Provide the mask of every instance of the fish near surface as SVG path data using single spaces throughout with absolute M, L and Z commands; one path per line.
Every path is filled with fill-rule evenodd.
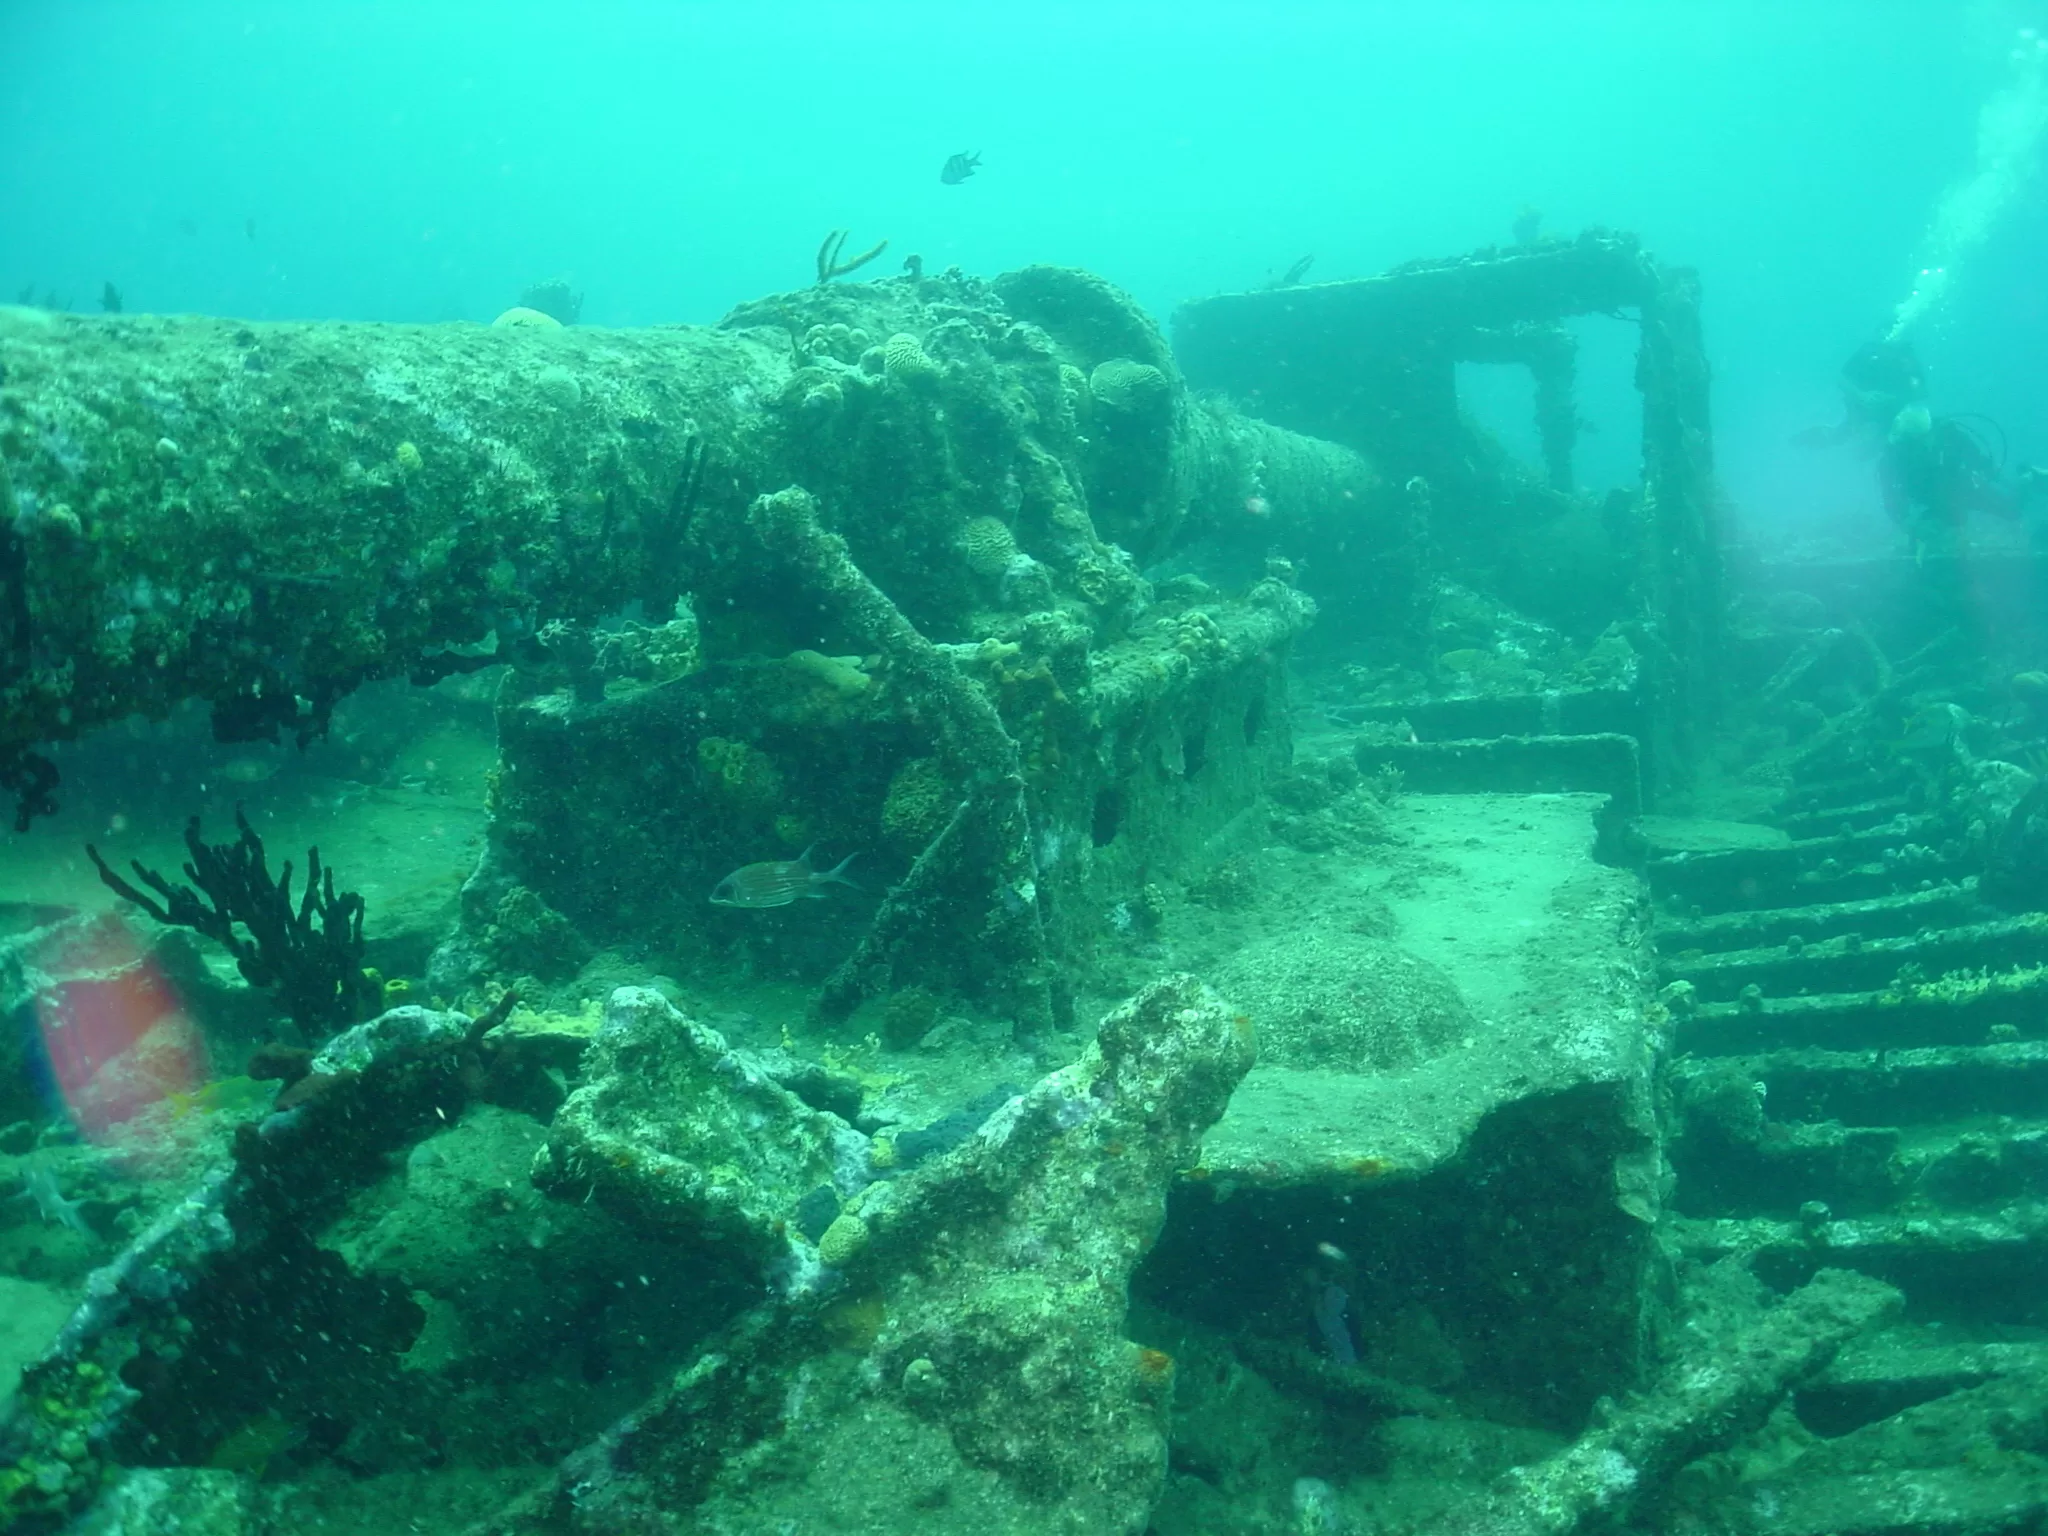
M 800 898 L 823 898 L 823 887 L 834 883 L 860 889 L 842 873 L 859 854 L 852 854 L 828 871 L 815 871 L 810 862 L 810 848 L 793 861 L 763 861 L 745 866 L 721 880 L 708 898 L 713 905 L 750 909 L 772 908 L 788 905 Z

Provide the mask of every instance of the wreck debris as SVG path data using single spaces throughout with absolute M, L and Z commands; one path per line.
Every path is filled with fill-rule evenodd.
M 34 628 L 31 608 L 28 540 L 4 452 L 0 454 L 0 699 L 5 699 L 32 669 Z M 33 738 L 22 740 L 21 726 L 10 721 L 0 729 L 0 789 L 16 799 L 15 830 L 25 832 L 36 816 L 54 814 L 55 803 L 51 793 L 59 777 L 50 760 L 32 750 Z
M 80 461 L 134 495 L 70 512 L 90 531 L 118 516 L 134 536 L 79 539 L 26 571 L 39 650 L 7 690 L 7 723 L 22 749 L 195 696 L 211 701 L 219 734 L 316 730 L 335 699 L 379 676 L 435 677 L 505 661 L 521 671 L 501 699 L 502 768 L 486 879 L 464 910 L 487 922 L 515 883 L 578 931 L 584 954 L 615 941 L 621 921 L 672 921 L 719 944 L 774 943 L 777 964 L 822 982 L 856 939 L 820 924 L 816 944 L 705 929 L 706 916 L 656 910 L 678 878 L 697 896 L 733 867 L 811 841 L 878 851 L 887 786 L 908 756 L 944 757 L 943 797 L 876 880 L 907 872 L 962 800 L 976 807 L 918 877 L 973 870 L 914 957 L 882 928 L 836 994 L 845 1002 L 894 977 L 1009 1006 L 1031 1031 L 1064 1017 L 1062 964 L 1140 867 L 1167 868 L 1242 808 L 1288 743 L 1280 649 L 1308 620 L 1308 601 L 1265 573 L 1267 542 L 1304 508 L 1343 499 L 1376 528 L 1380 485 L 1359 456 L 1182 396 L 1163 338 L 1126 295 L 1086 275 L 1039 267 L 992 284 L 949 272 L 910 283 L 808 289 L 742 308 L 719 329 L 645 332 L 269 326 L 139 317 L 24 326 L 1 315 L 13 392 L 52 430 L 4 444 L 17 483 L 51 506 Z M 761 490 L 800 485 L 861 575 L 989 701 L 1025 792 L 994 805 L 989 753 L 940 754 L 898 691 L 938 698 L 853 634 L 825 643 L 867 656 L 822 656 L 812 603 L 746 580 L 704 530 L 738 530 L 733 549 L 760 548 L 740 513 Z M 159 453 L 160 424 L 141 407 L 102 433 L 81 399 L 144 357 L 182 406 L 177 444 Z M 1088 435 L 1092 377 L 1146 381 L 1141 404 L 1166 430 Z M 1231 574 L 1155 594 L 1138 564 L 1213 534 Z M 675 619 L 643 666 L 605 616 L 630 603 Z M 1208 762 L 1193 799 L 1138 772 L 1157 741 L 1172 760 Z M 633 732 L 661 729 L 684 747 L 680 765 L 633 745 Z M 1363 604 L 1405 613 L 1413 596 L 1362 584 Z M 568 780 L 537 772 L 533 751 L 581 763 Z M 277 550 L 251 572 L 209 551 Z M 427 551 L 383 570 L 361 551 Z M 1243 511 L 1254 493 L 1275 508 L 1269 527 Z M 593 864 L 610 860 L 605 890 L 583 888 Z M 631 775 L 614 773 L 606 748 L 638 759 Z M 292 429 L 302 419 L 342 424 L 329 436 Z M 338 348 L 348 366 L 299 367 Z M 478 388 L 481 374 L 533 388 Z M 711 737 L 744 751 L 712 760 Z M 241 406 L 219 408 L 223 377 Z
M 295 1390 L 330 1404 L 397 1386 L 401 1355 L 419 1329 L 418 1309 L 384 1280 L 357 1275 L 312 1237 L 353 1191 L 383 1175 L 388 1157 L 461 1113 L 487 1033 L 503 1018 L 503 1003 L 479 1017 L 414 1007 L 397 1008 L 337 1036 L 313 1059 L 299 1104 L 239 1128 L 231 1161 L 205 1177 L 89 1279 L 85 1297 L 48 1351 L 28 1368 L 0 1433 L 0 1511 L 23 1529 L 51 1529 L 86 1506 L 121 1465 L 193 1464 L 241 1416 Z M 289 1347 L 294 1370 L 252 1371 L 248 1362 L 280 1356 Z
M 1569 330 L 1556 322 L 1519 322 L 1497 328 L 1475 328 L 1463 354 L 1467 361 L 1518 364 L 1527 368 L 1535 387 L 1535 420 L 1546 474 L 1552 489 L 1567 493 L 1574 488 L 1573 456 L 1579 425 L 1576 392 L 1577 341 Z
M 607 1001 L 603 1023 L 585 1066 L 589 1079 L 559 1110 L 534 1176 L 539 1186 L 573 1199 L 597 1198 L 648 1228 L 722 1246 L 764 1274 L 777 1271 L 786 1285 L 814 1281 L 816 1263 L 788 1222 L 802 1198 L 821 1188 L 849 1197 L 868 1183 L 866 1139 L 834 1115 L 814 1110 L 769 1075 L 762 1063 L 645 988 L 620 988 Z
M 870 1238 L 848 1273 L 852 1285 L 879 1284 L 889 1302 L 871 1357 L 919 1416 L 944 1426 L 963 1461 L 994 1470 L 1029 1494 L 1093 1512 L 1089 1529 L 1141 1530 L 1165 1467 L 1164 1424 L 1173 1360 L 1125 1337 L 1127 1277 L 1157 1235 L 1169 1183 L 1189 1164 L 1254 1057 L 1251 1030 L 1229 1004 L 1189 976 L 1156 982 L 1103 1019 L 1095 1041 L 1078 1060 L 1000 1108 L 963 1147 L 860 1207 Z
M 641 1408 L 564 1464 L 554 1488 L 483 1523 L 479 1532 L 616 1531 L 658 1509 L 711 1528 L 766 1530 L 795 1517 L 822 1527 L 970 1531 L 1007 1536 L 1069 1528 L 1111 1535 L 1142 1532 L 1166 1472 L 1165 1420 L 1175 1362 L 1126 1336 L 1127 1277 L 1158 1231 L 1168 1187 L 1252 1060 L 1251 1032 L 1217 995 L 1185 975 L 1157 982 L 1111 1013 L 1082 1057 L 999 1108 L 967 1142 L 893 1183 L 872 1183 L 846 1203 L 818 1247 L 839 1261 L 840 1285 L 751 1309 Z M 619 1058 L 628 1079 L 598 1095 L 631 1097 L 640 1063 Z M 622 994 L 614 1005 L 643 1019 L 648 1005 Z M 679 1186 L 683 1213 L 702 1206 Z
M 1629 235 L 1589 229 L 1574 240 L 1549 240 L 1442 261 L 1415 262 L 1378 276 L 1284 290 L 1223 295 L 1186 304 L 1174 318 L 1175 351 L 1192 386 L 1256 402 L 1263 420 L 1363 452 L 1394 485 L 1420 480 L 1430 492 L 1432 540 L 1450 574 L 1496 557 L 1505 492 L 1480 469 L 1470 429 L 1460 420 L 1456 368 L 1464 361 L 1513 361 L 1528 366 L 1537 386 L 1537 422 L 1551 495 L 1571 485 L 1574 346 L 1560 322 L 1574 315 L 1636 313 L 1642 334 L 1635 380 L 1643 398 L 1643 487 L 1627 514 L 1645 527 L 1626 579 L 1641 589 L 1644 631 L 1659 637 L 1644 702 L 1650 717 L 1642 734 L 1647 787 L 1654 793 L 1677 784 L 1720 706 L 1724 605 L 1706 360 L 1699 329 L 1699 283 L 1695 272 L 1658 263 Z M 1295 545 L 1319 571 L 1311 595 L 1351 583 L 1348 517 L 1338 517 Z M 1347 624 L 1352 616 L 1331 602 L 1332 621 Z
M 1850 1271 L 1828 1269 L 1742 1331 L 1739 1356 L 1719 1346 L 1681 1360 L 1662 1383 L 1634 1402 L 1611 1407 L 1602 1420 L 1560 1455 L 1510 1473 L 1495 1492 L 1449 1511 L 1452 1526 L 1515 1536 L 1562 1536 L 1619 1516 L 1632 1505 L 1655 1500 L 1677 1470 L 1762 1425 L 1769 1413 L 1791 1390 L 1823 1368 L 1846 1342 L 1894 1313 L 1902 1300 L 1893 1288 Z
M 1642 315 L 1649 496 L 1601 508 L 1650 625 L 1679 646 L 1619 648 L 1651 676 L 1652 780 L 1675 771 L 1691 686 L 1716 686 L 1705 380 L 1688 283 L 1613 236 L 1550 242 L 1280 295 L 1263 312 L 1314 313 L 1289 346 L 1358 322 L 1343 391 L 1260 391 L 1260 414 L 1326 409 L 1310 439 L 1189 393 L 1155 326 L 1109 285 L 1066 271 L 828 286 L 866 262 L 832 232 L 813 288 L 748 307 L 717 332 L 474 334 L 52 319 L 18 343 L 38 437 L 0 424 L 35 493 L 0 520 L 0 609 L 1 769 L 25 792 L 29 744 L 199 693 L 228 733 L 304 726 L 367 675 L 434 676 L 510 660 L 491 846 L 471 893 L 500 954 L 565 971 L 623 934 L 667 930 L 675 890 L 696 909 L 742 831 L 752 859 L 818 842 L 873 859 L 888 893 L 864 935 L 858 906 L 748 924 L 740 958 L 823 987 L 823 1015 L 895 991 L 907 1050 L 954 1000 L 1039 1029 L 1108 922 L 1158 930 L 1152 887 L 1249 806 L 1289 751 L 1282 653 L 1321 595 L 1337 634 L 1390 642 L 1419 672 L 1470 675 L 1474 638 L 1426 649 L 1437 584 L 1486 543 L 1476 511 L 1556 510 L 1571 482 L 1573 355 L 1565 314 L 1621 306 Z M 539 1175 L 565 1201 L 697 1237 L 773 1288 L 667 1391 L 566 1467 L 549 1512 L 594 1533 L 647 1508 L 816 1523 L 1041 1528 L 1063 1513 L 1105 1530 L 1142 1518 L 1172 1361 L 1123 1338 L 1121 1292 L 1174 1163 L 1152 1111 L 1182 1024 L 1221 1031 L 1216 1000 L 1169 982 L 1105 1026 L 1096 1056 L 1007 1103 L 965 1140 L 891 1163 L 857 1131 L 858 1085 L 819 1097 L 649 993 L 616 995 L 585 1086 L 558 1118 Z M 1188 1200 L 1244 1214 L 1316 1186 L 1376 1217 L 1460 1187 L 1501 1224 L 1466 1226 L 1475 1279 L 1518 1267 L 1500 1308 L 1535 1321 L 1453 1342 L 1567 1417 L 1633 1380 L 1658 1316 L 1656 1239 L 1674 1230 L 1692 1258 L 1730 1251 L 1788 1287 L 1827 1262 L 1906 1272 L 1932 1252 L 2037 1250 L 2038 1222 L 1864 1216 L 1837 1194 L 1735 1220 L 1659 1213 L 1669 1183 L 1648 1090 L 1665 1022 L 1632 975 L 1634 876 L 1616 867 L 1558 884 L 1522 947 L 1511 1024 L 1459 1007 L 1375 1048 L 1362 1009 L 1326 1028 L 1226 970 L 1275 1048 L 1184 1176 Z M 1862 865 L 1961 869 L 1922 812 L 1817 800 L 1806 831 L 1713 850 L 1641 827 L 1663 895 L 1694 906 L 1671 939 L 1666 1005 L 1681 1038 L 1750 1052 L 1672 1074 L 1681 1123 L 1730 1136 L 1681 1150 L 1680 1185 L 1741 1155 L 1898 1179 L 1865 1126 L 1769 1137 L 1755 1084 L 1808 1107 L 1960 1077 L 2017 1100 L 2040 1074 L 2040 1042 L 2020 1036 L 2040 978 L 1945 980 L 1898 965 L 2039 955 L 2027 923 L 1987 924 L 1960 887 L 1814 920 L 1792 907 L 1803 883 L 1875 879 Z M 1639 807 L 1638 719 L 1582 714 L 1586 698 L 1527 694 L 1511 741 L 1458 741 L 1420 716 L 1329 765 L 1406 771 L 1408 790 L 1602 790 L 1619 821 Z M 1636 1508 L 1724 1415 L 1746 1424 L 1781 1390 L 1741 1368 L 1753 1396 L 1688 1379 L 1607 1413 L 1573 1450 L 1496 1492 L 1511 1530 L 1527 1493 L 1561 1529 Z M 1462 473 L 1445 371 L 1468 359 L 1517 362 L 1535 375 L 1545 472 L 1502 500 Z M 1473 1400 L 1380 1371 L 1361 1324 L 1358 1368 L 1297 1360 L 1290 1385 L 1375 1415 L 1454 1417 Z M 1285 991 L 1303 945 L 1397 1005 L 1360 911 L 1239 948 Z M 358 1111 L 370 1056 L 289 1061 L 285 1122 Z M 1944 1146 L 1924 1188 L 2022 1178 L 2032 1132 L 2016 1126 Z M 105 432 L 79 448 L 83 378 L 121 378 L 142 357 L 181 416 L 174 433 L 112 389 Z M 1886 1057 L 1783 1049 L 1768 1033 L 1842 1045 L 1887 1016 L 1970 1040 Z M 1830 1274 L 1788 1305 L 1819 1339 L 1861 1303 Z M 2009 799 L 1986 821 L 1987 871 L 2030 875 L 2038 836 L 1999 852 Z M 1846 658 L 1822 644 L 1767 702 L 1788 708 Z M 1823 974 L 1867 988 L 1850 1010 L 1778 995 Z M 198 558 L 253 542 L 276 560 L 221 580 Z M 485 1055 L 486 1018 L 412 1062 Z M 1796 1379 L 1800 1348 L 1764 1317 L 1759 1346 Z M 1780 912 L 1703 914 L 1747 889 L 1784 900 Z M 472 388 L 479 370 L 512 375 L 528 412 Z M 653 634 L 598 603 L 676 616 L 655 653 Z M 1377 1067 L 1311 1100 L 1339 1056 Z M 1514 1239 L 1532 1205 L 1569 1219 Z M 1161 1060 L 1118 1077 L 1139 1035 Z M 86 505 L 67 475 L 122 490 Z M 1573 847 L 1591 842 L 1590 806 L 1574 803 Z M 1341 1501 L 1315 1477 L 1302 1517 Z M 1939 941 L 1899 935 L 1953 917 Z M 1532 837 L 1538 814 L 1496 809 Z
M 2048 1513 L 2048 1476 L 2039 1453 L 2048 1385 L 2038 1345 L 1969 1343 L 1914 1348 L 1907 1328 L 1858 1339 L 1802 1395 L 1802 1414 L 1820 1430 L 1813 1444 L 1788 1464 L 1742 1478 L 1740 1499 L 1756 1517 L 1758 1536 L 1822 1536 L 1831 1532 L 1891 1530 L 1918 1536 L 1963 1529 L 2024 1530 Z M 1831 1410 L 1851 1414 L 1847 1419 L 1822 1417 Z M 1711 1508 L 1701 1512 L 1710 1524 L 1720 1513 Z
M 847 631 L 886 657 L 913 706 L 929 713 L 937 727 L 937 748 L 967 792 L 966 815 L 952 818 L 914 864 L 910 877 L 891 889 L 857 949 L 827 982 L 817 1007 L 825 1018 L 844 1017 L 864 998 L 889 985 L 892 953 L 917 926 L 922 908 L 968 876 L 972 854 L 978 880 L 989 880 L 1002 895 L 993 904 L 985 941 L 1008 960 L 1026 1027 L 1040 1030 L 1052 1024 L 1043 930 L 1039 920 L 1027 805 L 1018 748 L 986 694 L 907 620 L 893 602 L 853 563 L 844 540 L 820 527 L 814 499 L 793 488 L 757 499 L 746 512 L 746 526 L 789 575 L 824 603 Z
M 318 734 L 336 701 L 376 679 L 445 673 L 451 651 L 513 658 L 550 619 L 589 625 L 628 601 L 665 616 L 680 595 L 673 521 L 678 498 L 719 493 L 718 475 L 689 471 L 696 443 L 728 443 L 746 402 L 772 390 L 785 363 L 759 338 L 728 333 L 428 326 L 340 327 L 138 315 L 24 318 L 0 311 L 9 398 L 23 405 L 0 423 L 0 448 L 20 506 L 35 516 L 0 518 L 0 538 L 20 531 L 24 558 L 0 557 L 0 776 L 39 807 L 54 777 L 34 749 L 136 714 L 160 719 L 185 698 L 210 703 L 219 740 Z M 132 386 L 138 367 L 163 382 L 155 393 Z M 565 388 L 581 392 L 573 413 L 557 404 Z M 602 375 L 616 382 L 601 392 L 577 382 Z M 119 400 L 111 420 L 89 403 Z M 16 638 L 23 613 L 35 644 Z

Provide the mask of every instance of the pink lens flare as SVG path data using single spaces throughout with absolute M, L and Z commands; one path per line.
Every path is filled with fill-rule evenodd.
M 175 1095 L 190 1093 L 209 1079 L 206 1044 L 163 968 L 118 921 L 107 920 L 64 938 L 55 953 L 38 957 L 47 971 L 60 977 L 36 996 L 36 1016 L 51 1080 L 73 1122 L 88 1140 L 101 1145 L 117 1139 L 117 1130 L 147 1108 Z

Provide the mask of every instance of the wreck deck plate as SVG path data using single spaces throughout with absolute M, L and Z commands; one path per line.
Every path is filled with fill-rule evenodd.
M 1335 873 L 1335 879 L 1379 896 L 1396 914 L 1398 943 L 1451 975 L 1478 1023 L 1479 1034 L 1418 1065 L 1388 1073 L 1348 1073 L 1256 1065 L 1237 1091 L 1224 1118 L 1205 1140 L 1199 1177 L 1267 1185 L 1340 1183 L 1420 1174 L 1452 1157 L 1489 1113 L 1509 1102 L 1552 1095 L 1583 1084 L 1642 1081 L 1657 1036 L 1646 1009 L 1634 875 L 1594 863 L 1595 816 L 1605 797 L 1593 795 L 1490 795 L 1403 796 L 1390 817 L 1405 846 L 1395 860 Z

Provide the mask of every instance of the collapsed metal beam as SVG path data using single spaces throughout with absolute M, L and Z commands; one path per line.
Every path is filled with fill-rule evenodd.
M 972 601 L 991 607 L 1071 601 L 1111 633 L 1143 602 L 1135 568 L 1106 541 L 1152 559 L 1191 521 L 1242 513 L 1254 491 L 1282 506 L 1354 485 L 1367 522 L 1373 477 L 1356 456 L 1322 443 L 1286 451 L 1285 434 L 1188 401 L 1156 332 L 1126 297 L 1088 275 L 1038 267 L 992 284 L 954 274 L 814 290 L 752 305 L 721 327 L 622 331 L 569 328 L 252 323 L 195 317 L 82 316 L 0 307 L 0 780 L 29 814 L 49 810 L 55 773 L 37 749 L 133 714 L 160 718 L 182 699 L 207 699 L 222 740 L 319 735 L 336 700 L 377 677 L 435 678 L 500 660 L 574 669 L 577 632 L 624 610 L 665 617 L 688 586 L 691 521 L 795 482 L 818 494 L 861 567 L 935 640 L 980 638 Z

